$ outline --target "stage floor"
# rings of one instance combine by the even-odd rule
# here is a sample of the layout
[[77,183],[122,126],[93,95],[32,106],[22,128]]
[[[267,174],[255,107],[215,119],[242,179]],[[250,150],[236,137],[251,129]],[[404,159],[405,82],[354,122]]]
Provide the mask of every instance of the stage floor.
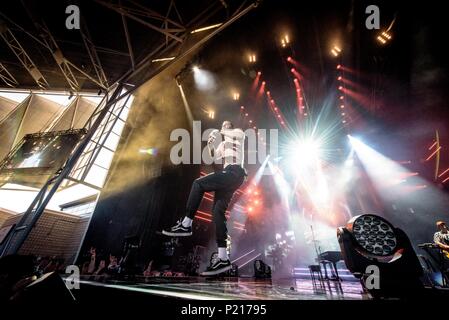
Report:
[[141,278],[130,281],[109,280],[104,282],[81,280],[81,285],[100,287],[128,291],[155,296],[180,299],[209,300],[320,300],[363,300],[370,299],[369,295],[362,292],[362,288],[359,282],[347,281],[342,282],[325,280],[321,282],[308,279],[299,279],[255,280],[251,278],[237,278],[207,279],[200,277],[191,277],[187,278]]

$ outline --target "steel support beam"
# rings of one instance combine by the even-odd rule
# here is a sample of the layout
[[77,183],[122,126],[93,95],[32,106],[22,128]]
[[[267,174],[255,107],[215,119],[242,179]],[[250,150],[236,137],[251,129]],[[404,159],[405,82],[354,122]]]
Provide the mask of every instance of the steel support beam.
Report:
[[15,87],[19,85],[19,83],[12,75],[2,63],[0,63],[0,78],[6,85],[11,87]]
[[86,21],[84,21],[81,25],[80,33],[89,56],[93,67],[97,76],[98,81],[103,89],[108,87],[108,81],[98,56],[97,50],[92,40],[87,26]]
[[132,13],[133,11],[132,9],[118,5],[110,3],[100,0],[96,0],[96,2],[118,13],[138,22],[147,27],[173,39],[179,42],[183,42],[183,39],[174,34],[186,31],[182,28],[163,29],[138,17]]
[[134,71],[135,67],[135,63],[133,50],[131,41],[130,37],[126,20],[126,18],[122,13],[121,16],[123,27],[125,34],[127,45],[131,62],[132,68]]
[[49,88],[49,84],[37,67],[10,30],[9,30],[5,24],[0,22],[1,23],[0,28],[0,35],[8,46],[11,49],[18,59],[35,81],[37,85],[43,89]]

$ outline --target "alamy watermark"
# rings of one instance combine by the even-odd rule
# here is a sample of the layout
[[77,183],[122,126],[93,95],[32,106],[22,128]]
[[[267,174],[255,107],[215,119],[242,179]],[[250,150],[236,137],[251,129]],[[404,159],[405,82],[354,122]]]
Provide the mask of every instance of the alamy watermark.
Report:
[[376,265],[368,265],[365,271],[366,278],[364,280],[365,287],[369,290],[376,289],[380,289],[380,270],[378,266]]
[[65,273],[69,275],[65,278],[65,283],[67,288],[71,290],[74,289],[80,289],[80,282],[79,284],[80,278],[80,270],[78,266],[76,265],[68,265],[65,270]]
[[366,7],[365,12],[365,13],[370,15],[365,19],[365,25],[368,30],[376,29],[380,29],[380,11],[378,6],[374,5],[370,5]]
[[68,5],[65,10],[65,13],[68,14],[67,19],[66,17],[65,24],[66,28],[70,30],[74,29],[79,30],[80,28],[80,10],[78,6],[76,5]]
[[[192,134],[187,130],[182,128],[174,129],[170,135],[170,141],[177,142],[170,150],[170,159],[172,163],[176,165],[181,164],[205,164],[209,165],[214,163],[218,164],[222,164],[222,159],[215,159],[209,154],[208,145],[202,147],[202,142],[206,142],[212,134],[214,137],[214,147],[217,147],[223,140],[222,134],[218,134],[218,130],[214,129],[208,129],[202,132],[201,125],[201,121],[193,121]],[[246,153],[245,164],[263,164],[268,155],[272,158],[278,157],[278,129],[248,129],[244,131],[245,135],[244,147],[247,151]]]

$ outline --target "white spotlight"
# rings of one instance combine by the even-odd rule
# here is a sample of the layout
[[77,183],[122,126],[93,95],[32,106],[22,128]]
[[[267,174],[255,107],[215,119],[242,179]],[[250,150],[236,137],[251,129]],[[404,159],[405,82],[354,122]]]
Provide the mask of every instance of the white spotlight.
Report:
[[202,69],[197,66],[193,66],[192,71],[193,69],[193,74],[195,83],[198,89],[201,90],[210,90],[215,89],[216,85],[215,79],[212,73],[206,70]]
[[320,159],[321,153],[320,149],[321,147],[319,142],[310,138],[308,139],[300,140],[295,142],[291,146],[293,152],[293,156],[297,165],[301,166],[301,167],[313,165],[317,161]]

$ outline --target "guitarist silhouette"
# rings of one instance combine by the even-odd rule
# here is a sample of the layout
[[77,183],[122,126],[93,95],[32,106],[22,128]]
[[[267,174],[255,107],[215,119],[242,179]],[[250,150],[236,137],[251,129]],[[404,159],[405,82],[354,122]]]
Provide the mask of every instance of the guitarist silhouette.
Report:
[[436,224],[438,230],[434,235],[434,242],[443,252],[443,253],[448,260],[449,258],[449,230],[445,222],[443,221],[437,221]]

